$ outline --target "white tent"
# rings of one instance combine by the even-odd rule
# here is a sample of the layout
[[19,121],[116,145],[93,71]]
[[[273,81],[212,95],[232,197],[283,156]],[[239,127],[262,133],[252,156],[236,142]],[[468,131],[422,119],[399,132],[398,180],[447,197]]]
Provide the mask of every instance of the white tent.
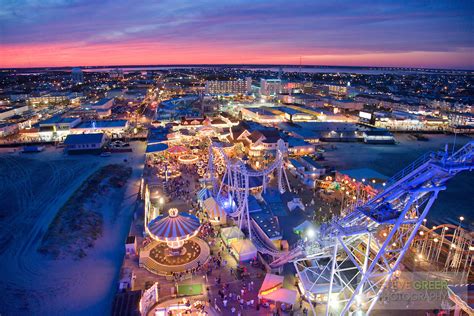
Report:
[[241,240],[236,240],[231,243],[231,249],[236,258],[239,262],[245,261],[249,261],[257,256],[257,250],[251,240],[247,239],[239,239]]
[[258,295],[258,298],[280,303],[283,303],[291,305],[295,304],[297,296],[297,291],[288,289],[282,287],[284,278],[285,277],[273,274],[267,274],[263,282]]
[[236,226],[231,226],[233,227],[226,227],[221,229],[221,237],[225,244],[229,245],[234,241],[239,239],[243,239],[245,236],[241,230]]
[[221,208],[217,202],[213,197],[209,197],[208,199],[204,200],[203,205],[204,210],[206,211],[209,217],[209,219],[212,225],[221,225],[226,223],[226,217],[227,215],[225,211]]
[[305,209],[305,207],[301,199],[299,198],[294,198],[294,199],[288,202],[287,205],[290,211],[292,211],[296,209],[298,207],[302,210],[304,211]]

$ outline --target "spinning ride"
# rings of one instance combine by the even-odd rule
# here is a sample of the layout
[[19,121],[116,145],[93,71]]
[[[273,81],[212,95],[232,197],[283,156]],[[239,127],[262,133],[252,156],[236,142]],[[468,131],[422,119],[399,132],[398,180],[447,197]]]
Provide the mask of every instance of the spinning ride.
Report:
[[183,246],[185,241],[197,235],[200,227],[199,219],[194,215],[183,213],[180,214],[176,208],[171,208],[167,216],[163,215],[156,218],[149,223],[147,227],[148,232],[153,239],[161,242],[165,242],[170,249],[173,255],[179,255]]
[[200,224],[199,220],[196,216],[185,213],[179,213],[177,209],[171,208],[168,215],[159,216],[150,222],[146,227],[146,232],[153,239],[140,252],[140,266],[145,268],[153,273],[161,275],[169,275],[178,272],[182,272],[205,263],[208,259],[210,254],[210,249],[206,242],[196,236],[200,228]]

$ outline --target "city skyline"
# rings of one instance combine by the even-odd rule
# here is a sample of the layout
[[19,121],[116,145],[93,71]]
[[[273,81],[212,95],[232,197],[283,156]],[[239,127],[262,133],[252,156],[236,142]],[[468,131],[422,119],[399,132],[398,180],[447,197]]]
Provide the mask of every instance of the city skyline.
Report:
[[79,1],[71,3],[64,1],[29,1],[25,2],[7,2],[0,11],[1,38],[2,42],[0,68],[29,67],[176,64],[296,64],[300,62],[307,65],[446,68],[474,69],[472,29],[473,2],[423,1],[408,4],[402,3],[359,1],[355,4],[302,1],[297,3],[259,1],[250,5],[237,1],[226,3],[207,1],[196,4],[190,1],[130,4],[125,1],[97,3],[90,1]]

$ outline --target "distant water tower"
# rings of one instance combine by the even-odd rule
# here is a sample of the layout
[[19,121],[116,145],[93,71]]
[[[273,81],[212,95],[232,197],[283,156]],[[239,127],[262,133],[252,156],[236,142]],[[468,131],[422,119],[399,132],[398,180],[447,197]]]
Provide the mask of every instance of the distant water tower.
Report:
[[73,68],[71,72],[72,79],[73,83],[79,84],[77,83],[83,83],[84,81],[84,77],[83,72],[81,68]]

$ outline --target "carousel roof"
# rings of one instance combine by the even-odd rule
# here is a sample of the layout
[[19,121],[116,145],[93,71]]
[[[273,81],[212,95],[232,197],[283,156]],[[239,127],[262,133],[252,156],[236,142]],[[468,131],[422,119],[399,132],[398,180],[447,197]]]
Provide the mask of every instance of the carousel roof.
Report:
[[178,209],[170,209],[168,215],[162,215],[157,217],[148,224],[148,231],[154,239],[162,241],[173,240],[181,240],[186,239],[196,234],[200,226],[199,220],[196,216],[186,213],[178,213]]

